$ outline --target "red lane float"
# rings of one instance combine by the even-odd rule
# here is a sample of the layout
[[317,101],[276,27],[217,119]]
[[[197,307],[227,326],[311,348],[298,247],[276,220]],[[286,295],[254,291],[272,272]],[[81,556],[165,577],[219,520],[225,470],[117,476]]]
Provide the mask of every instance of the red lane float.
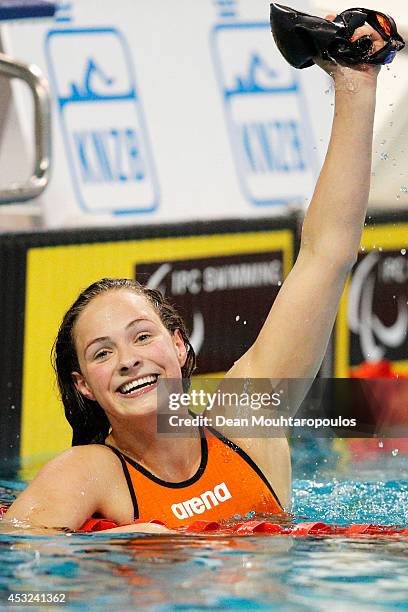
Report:
[[[331,525],[321,522],[303,522],[288,526],[273,523],[268,521],[250,520],[230,526],[226,526],[214,521],[198,520],[187,526],[179,529],[179,533],[197,534],[208,533],[226,536],[263,535],[284,535],[298,537],[310,537],[335,536],[350,537],[369,536],[386,537],[395,536],[408,538],[408,527],[399,527],[370,524],[355,524],[347,526]],[[114,528],[143,523],[151,523],[166,526],[163,522],[157,519],[147,521],[139,519],[131,523],[118,524],[112,521],[102,518],[92,518],[87,520],[81,528],[75,533],[89,533],[102,532]],[[0,520],[7,510],[7,506],[0,506]]]
[[[394,536],[408,537],[408,528],[367,524],[354,524],[349,526],[331,525],[321,522],[303,522],[290,526],[285,526],[267,521],[261,521],[251,520],[231,526],[226,526],[214,521],[198,520],[186,527],[178,529],[179,533],[197,534],[208,533],[229,536],[258,535],[285,535],[297,537],[316,536],[340,536],[344,537],[375,536],[385,537]],[[77,533],[88,533],[126,525],[121,525],[102,519],[89,519]],[[160,520],[153,520],[147,522],[164,525]],[[146,522],[138,519],[134,524]]]

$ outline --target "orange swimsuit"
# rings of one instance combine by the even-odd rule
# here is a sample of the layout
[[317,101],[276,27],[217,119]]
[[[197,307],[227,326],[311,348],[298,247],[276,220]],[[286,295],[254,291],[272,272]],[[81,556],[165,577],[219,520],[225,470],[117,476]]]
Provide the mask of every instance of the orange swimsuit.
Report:
[[282,514],[283,510],[271,486],[259,468],[241,448],[210,427],[204,430],[200,428],[201,438],[201,463],[196,473],[188,480],[175,483],[162,480],[151,473],[146,469],[114,448],[110,447],[120,459],[134,506],[134,520],[143,520],[159,519],[170,528],[186,526],[198,520],[216,521],[236,515],[244,516],[251,511],[263,513]]

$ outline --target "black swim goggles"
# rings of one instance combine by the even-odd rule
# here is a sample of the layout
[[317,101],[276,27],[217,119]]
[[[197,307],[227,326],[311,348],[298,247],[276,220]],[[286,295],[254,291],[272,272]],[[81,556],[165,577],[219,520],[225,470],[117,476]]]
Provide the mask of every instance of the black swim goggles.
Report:
[[[271,8],[271,27],[273,36],[278,47],[285,59],[293,66],[297,68],[305,68],[314,65],[313,58],[317,57],[322,59],[338,61],[345,64],[387,64],[391,62],[397,52],[405,46],[405,42],[398,32],[394,20],[389,16],[378,11],[361,8],[352,8],[344,11],[338,15],[331,21],[314,16],[280,5],[272,3]],[[372,53],[372,42],[370,36],[363,36],[354,42],[350,41],[355,29],[369,23],[379,34],[386,43],[378,52]]]

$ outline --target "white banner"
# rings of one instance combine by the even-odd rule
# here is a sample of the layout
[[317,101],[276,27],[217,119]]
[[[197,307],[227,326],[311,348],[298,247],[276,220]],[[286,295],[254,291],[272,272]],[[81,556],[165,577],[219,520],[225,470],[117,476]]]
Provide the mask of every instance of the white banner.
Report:
[[[51,182],[41,199],[48,227],[122,223],[158,223],[183,220],[283,215],[290,205],[304,207],[313,189],[326,147],[332,109],[327,77],[316,68],[300,71],[291,68],[279,54],[270,33],[269,4],[261,0],[137,0],[79,0],[61,3],[54,20],[2,25],[4,51],[16,59],[37,64],[49,79],[53,100],[53,172]],[[25,103],[16,88],[18,114],[22,123],[28,122]],[[308,11],[308,3],[300,2],[297,6]]]

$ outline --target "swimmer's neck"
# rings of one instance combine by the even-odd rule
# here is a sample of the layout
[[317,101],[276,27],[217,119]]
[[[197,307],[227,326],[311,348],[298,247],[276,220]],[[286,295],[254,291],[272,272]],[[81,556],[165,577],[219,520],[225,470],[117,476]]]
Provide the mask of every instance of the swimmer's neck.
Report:
[[156,431],[150,432],[135,430],[113,428],[111,432],[105,440],[105,444],[112,446],[131,459],[135,461],[154,475],[163,480],[170,482],[181,482],[190,478],[196,473],[201,461],[201,441],[200,434],[197,428],[190,438],[178,438],[174,437],[166,438],[160,437]]

